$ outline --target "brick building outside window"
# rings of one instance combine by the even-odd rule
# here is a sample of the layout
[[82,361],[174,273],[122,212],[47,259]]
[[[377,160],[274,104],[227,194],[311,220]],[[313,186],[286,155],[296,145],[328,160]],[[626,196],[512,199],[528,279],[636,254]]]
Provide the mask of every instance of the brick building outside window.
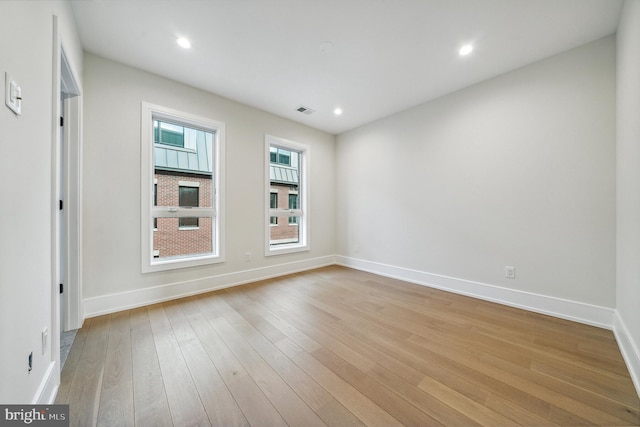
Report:
[[[299,153],[289,150],[277,147],[270,147],[270,154],[269,176],[270,180],[270,208],[288,210],[300,208],[299,201],[300,169]],[[296,243],[300,242],[298,218],[294,216],[284,217],[270,217],[270,244],[273,245]]]
[[[212,191],[211,138],[207,132],[158,121],[154,121],[154,205],[170,207],[211,207],[213,199]],[[214,220],[210,217],[182,217],[178,218],[154,218],[153,249],[155,258],[166,258],[209,253],[213,252],[212,229]]]

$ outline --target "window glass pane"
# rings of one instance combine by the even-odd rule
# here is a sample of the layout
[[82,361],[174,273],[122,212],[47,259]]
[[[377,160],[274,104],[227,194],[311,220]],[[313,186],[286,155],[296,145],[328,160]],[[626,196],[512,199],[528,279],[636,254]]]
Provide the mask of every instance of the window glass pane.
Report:
[[280,211],[278,217],[270,216],[269,223],[269,247],[274,248],[289,245],[295,245],[303,242],[302,228],[303,222],[298,211],[295,215],[288,215],[288,210],[301,210],[301,161],[303,153],[289,147],[285,148],[274,145],[269,145],[270,160],[269,173],[270,208]]
[[[274,209],[278,207],[278,193],[271,192],[270,195],[270,209]],[[278,218],[273,216],[271,217],[270,218],[270,224],[277,224],[278,222]]]
[[198,175],[186,176],[176,172],[166,171],[156,168],[154,178],[157,182],[154,187],[154,206],[167,207],[213,207],[213,181],[211,173]]
[[200,255],[212,253],[213,249],[212,238],[211,240],[213,219],[209,217],[193,218],[198,220],[198,228],[190,229],[179,229],[179,220],[188,220],[192,218],[155,218],[157,221],[157,230],[153,235],[153,242],[154,258],[162,260],[168,258],[183,257],[191,255]]
[[288,203],[289,209],[297,209],[299,208],[298,203],[298,194],[289,194],[289,205]]
[[199,187],[193,187],[179,186],[179,206],[190,207],[199,207]]
[[[176,213],[179,208],[198,207],[213,208],[213,147],[214,133],[164,121],[154,120],[154,130],[156,134],[156,142],[154,146],[154,206],[175,208]],[[211,254],[214,247],[213,219],[209,216],[154,218],[153,247],[155,258],[185,257],[190,255]],[[189,151],[183,149],[186,140]],[[165,210],[162,212],[172,212],[172,210]]]
[[182,217],[184,218],[179,218],[179,226],[180,228],[191,227],[199,227],[199,218],[195,217]]
[[291,161],[291,159],[290,152],[286,150],[280,149],[278,149],[278,163],[285,165],[290,165]]
[[271,246],[275,246],[287,244],[294,244],[300,242],[299,228],[296,217],[281,217],[279,225],[270,227],[270,242]]
[[[179,186],[179,206],[184,207],[199,207],[199,187]],[[186,218],[182,217],[184,218],[179,218],[179,227],[199,227],[198,218],[194,218],[190,217]]]
[[178,125],[160,121],[156,120],[154,123],[154,142],[164,144],[173,145],[181,147],[184,147],[184,132],[185,128]]

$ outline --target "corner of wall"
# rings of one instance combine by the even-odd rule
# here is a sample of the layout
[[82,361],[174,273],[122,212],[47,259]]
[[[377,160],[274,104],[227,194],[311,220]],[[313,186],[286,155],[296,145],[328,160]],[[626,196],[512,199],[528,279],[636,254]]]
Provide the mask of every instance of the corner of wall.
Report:
[[640,397],[640,350],[637,343],[635,343],[633,338],[629,332],[624,321],[616,309],[614,312],[614,318],[613,331],[620,349],[622,355],[624,359],[637,392]]
[[613,328],[614,309],[562,299],[504,287],[410,269],[342,256],[336,256],[336,263],[340,265],[442,290],[493,302],[526,310],[602,328],[609,329]]
[[164,285],[88,298],[84,299],[84,318],[88,318],[115,312],[195,295],[286,275],[336,264],[334,255],[258,268],[200,278],[195,280],[182,281]]

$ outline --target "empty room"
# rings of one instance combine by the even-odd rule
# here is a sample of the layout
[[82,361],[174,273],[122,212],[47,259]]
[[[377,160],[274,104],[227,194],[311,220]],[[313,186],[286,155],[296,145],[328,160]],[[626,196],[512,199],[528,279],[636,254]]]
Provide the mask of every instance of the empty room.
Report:
[[640,0],[0,0],[0,71],[4,80],[0,110],[0,216],[0,425],[141,426],[517,426],[640,426]]

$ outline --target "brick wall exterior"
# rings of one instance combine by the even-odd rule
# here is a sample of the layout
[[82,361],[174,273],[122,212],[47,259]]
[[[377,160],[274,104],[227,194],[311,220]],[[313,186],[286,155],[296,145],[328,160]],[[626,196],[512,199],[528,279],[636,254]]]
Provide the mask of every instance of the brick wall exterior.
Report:
[[[298,239],[298,225],[290,225],[287,217],[278,217],[278,225],[270,225],[270,231],[271,241],[284,240],[290,241],[290,239]],[[271,191],[277,190],[278,198],[278,209],[289,209],[289,194],[290,186],[276,184],[272,183],[271,186]]]
[[[153,233],[153,244],[154,252],[158,250],[160,258],[182,255],[208,253],[212,252],[212,229],[213,223],[212,218],[199,218],[197,228],[179,228],[179,218],[157,218],[157,229]],[[179,182],[199,183],[199,207],[211,207],[212,195],[212,180],[204,175],[198,175],[171,173],[165,173],[157,170],[154,176],[157,186],[157,206],[179,206]]]

